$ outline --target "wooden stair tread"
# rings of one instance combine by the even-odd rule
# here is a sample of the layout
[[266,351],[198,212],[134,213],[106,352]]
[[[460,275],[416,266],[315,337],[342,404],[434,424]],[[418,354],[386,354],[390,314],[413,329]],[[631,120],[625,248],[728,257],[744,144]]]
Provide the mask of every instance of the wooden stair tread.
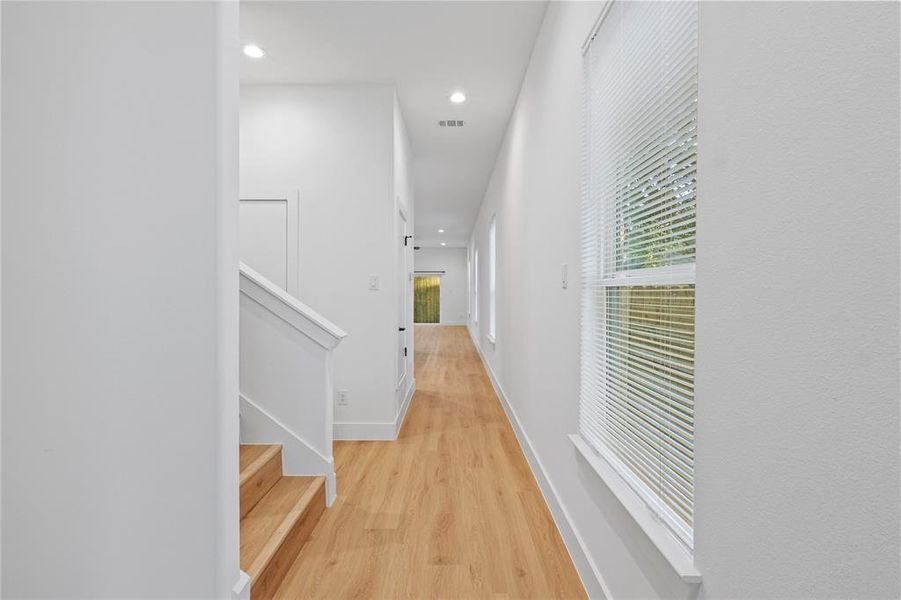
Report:
[[283,476],[256,504],[240,521],[241,567],[254,582],[273,559],[284,542],[308,512],[318,515],[324,507],[315,506],[316,499],[323,503],[325,478],[309,476]]
[[256,464],[263,464],[256,462],[265,456],[270,456],[274,453],[280,451],[281,445],[253,444],[241,444],[239,456],[239,470],[242,476],[242,481],[249,469]]
[[239,477],[240,489],[240,515],[242,519],[270,490],[279,480],[282,476],[282,447],[278,445],[242,445],[240,454],[242,463]]

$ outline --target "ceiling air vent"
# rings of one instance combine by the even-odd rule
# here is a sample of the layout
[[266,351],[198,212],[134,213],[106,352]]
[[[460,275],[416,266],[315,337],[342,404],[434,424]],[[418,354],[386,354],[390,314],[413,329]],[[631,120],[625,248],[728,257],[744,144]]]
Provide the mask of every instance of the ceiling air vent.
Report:
[[464,120],[440,120],[438,123],[440,127],[464,127]]

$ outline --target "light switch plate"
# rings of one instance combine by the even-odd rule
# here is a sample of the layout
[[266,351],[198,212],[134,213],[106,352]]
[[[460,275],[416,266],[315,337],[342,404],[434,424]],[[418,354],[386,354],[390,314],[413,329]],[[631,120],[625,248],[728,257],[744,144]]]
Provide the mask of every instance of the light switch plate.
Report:
[[368,290],[379,290],[379,279],[378,275],[369,275],[368,286]]

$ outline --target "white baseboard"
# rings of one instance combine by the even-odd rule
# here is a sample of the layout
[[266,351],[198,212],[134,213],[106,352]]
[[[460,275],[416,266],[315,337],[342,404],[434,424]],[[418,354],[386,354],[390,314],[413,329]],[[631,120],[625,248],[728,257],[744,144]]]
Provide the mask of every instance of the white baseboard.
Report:
[[391,441],[396,440],[415,391],[415,378],[408,387],[402,404],[398,411],[394,420],[389,422],[334,422],[334,439],[346,441]]
[[247,573],[240,569],[239,574],[239,578],[232,589],[232,600],[250,600],[250,595],[251,581]]
[[312,447],[296,433],[288,428],[250,399],[241,394],[240,399],[240,412],[241,416],[240,431],[241,442],[251,444],[281,444],[283,448],[283,470],[286,475],[319,475],[326,477],[326,505],[331,506],[336,497],[336,480],[333,457],[325,455]]
[[[559,495],[550,480],[537,454],[516,413],[508,399],[471,328],[468,328],[473,343],[478,352],[492,385],[509,420],[522,450],[527,460],[566,547],[575,566],[586,592],[590,598],[604,598],[612,600],[610,591],[586,547],[583,538],[574,524]],[[560,443],[570,443],[565,437]]]
[[334,422],[334,439],[346,441],[394,440],[395,422]]
[[412,379],[410,384],[407,389],[401,406],[395,419],[395,432],[394,439],[397,439],[401,430],[409,407],[416,388],[415,379]]

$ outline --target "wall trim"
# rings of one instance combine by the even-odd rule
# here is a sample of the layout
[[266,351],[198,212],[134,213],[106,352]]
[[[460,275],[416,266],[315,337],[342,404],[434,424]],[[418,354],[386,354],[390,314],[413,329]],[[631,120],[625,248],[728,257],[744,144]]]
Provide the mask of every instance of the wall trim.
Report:
[[387,422],[334,422],[334,439],[346,441],[395,441],[398,436],[416,388],[415,379],[412,379],[411,384],[406,392],[404,400],[393,421]]
[[398,438],[415,391],[416,385],[415,378],[411,378],[411,383],[408,387],[404,397],[404,399],[399,409],[398,414],[395,419],[395,432],[394,439]]
[[266,193],[256,194],[242,194],[239,203],[268,202],[278,202],[285,203],[287,228],[286,259],[286,291],[296,298],[300,298],[300,242],[299,238],[300,224],[300,190],[294,189],[288,192],[279,194]]
[[[578,573],[584,589],[590,598],[599,598],[614,599],[609,587],[604,579],[587,549],[583,537],[575,525],[560,496],[547,474],[538,456],[515,411],[491,366],[487,360],[471,327],[466,327],[488,375],[489,379],[511,425],[544,499]],[[564,439],[560,443],[570,443]]]
[[334,428],[334,439],[346,441],[376,441],[378,440],[389,441],[394,439],[394,432],[397,425],[393,422],[340,422],[336,421],[333,426]]
[[239,570],[239,578],[232,588],[232,596],[233,600],[250,600],[250,595],[251,581],[249,576],[243,570]]

